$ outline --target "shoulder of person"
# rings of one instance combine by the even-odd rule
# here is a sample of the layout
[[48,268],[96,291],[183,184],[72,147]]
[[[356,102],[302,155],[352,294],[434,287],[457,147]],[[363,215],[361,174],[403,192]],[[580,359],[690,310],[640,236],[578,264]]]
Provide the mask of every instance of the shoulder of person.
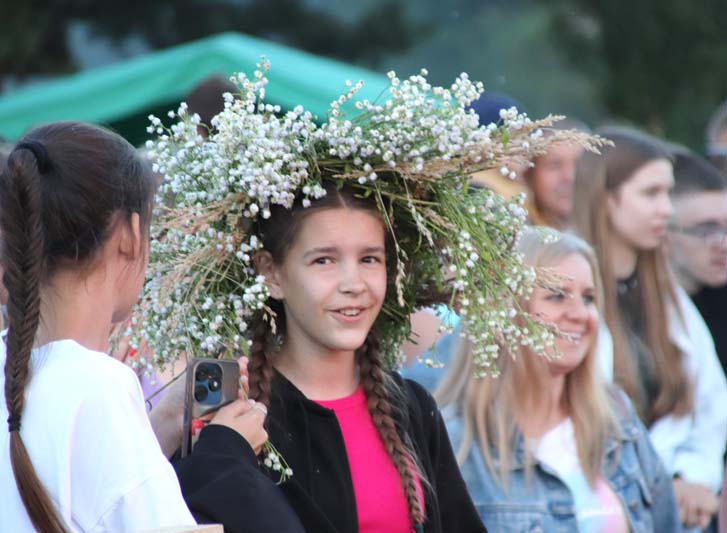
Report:
[[641,433],[647,433],[628,395],[617,385],[613,384],[609,384],[607,388],[613,409],[617,419],[622,438],[628,440],[634,440],[638,438]]
[[423,411],[429,410],[436,412],[438,408],[436,402],[430,392],[418,382],[414,380],[402,377],[400,373],[396,372],[390,373],[402,392],[410,411],[412,407],[417,407]]
[[61,382],[68,377],[68,383],[73,383],[86,397],[90,396],[104,398],[108,398],[111,402],[121,391],[126,391],[132,394],[141,393],[139,381],[135,372],[127,365],[117,360],[105,353],[89,349],[72,340],[62,340],[40,348],[32,355],[37,362],[53,372],[54,378]]
[[421,431],[422,438],[428,438],[433,435],[436,435],[444,431],[444,425],[436,402],[432,395],[420,384],[414,380],[403,378],[397,373],[392,373],[401,391],[403,403],[406,404],[399,407],[405,408],[409,422],[412,428],[419,428],[415,431]]

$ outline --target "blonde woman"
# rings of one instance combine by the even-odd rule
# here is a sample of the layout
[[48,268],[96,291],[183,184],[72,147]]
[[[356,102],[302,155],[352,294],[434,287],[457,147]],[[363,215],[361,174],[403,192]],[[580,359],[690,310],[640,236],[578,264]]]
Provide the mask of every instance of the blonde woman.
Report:
[[450,436],[468,489],[489,531],[638,532],[662,532],[681,531],[670,477],[665,471],[627,397],[603,384],[596,354],[601,287],[595,257],[588,244],[576,237],[549,230],[556,242],[533,230],[524,235],[520,248],[528,264],[552,269],[559,276],[552,286],[535,288],[528,302],[522,305],[534,316],[556,327],[559,332],[555,344],[560,356],[523,349],[518,353],[501,353],[499,358],[500,378],[473,378],[473,359],[469,345],[462,341],[456,349],[453,364],[435,395],[443,408]]
[[683,521],[686,526],[704,528],[716,512],[727,432],[727,384],[708,329],[696,308],[684,291],[673,280],[663,250],[666,229],[673,214],[670,195],[674,182],[672,165],[669,155],[657,140],[636,130],[625,128],[607,128],[598,132],[614,141],[614,147],[605,147],[600,156],[585,154],[578,163],[575,187],[575,229],[596,249],[605,289],[605,318],[614,340],[614,381],[628,394],[649,431],[651,439],[674,483]]

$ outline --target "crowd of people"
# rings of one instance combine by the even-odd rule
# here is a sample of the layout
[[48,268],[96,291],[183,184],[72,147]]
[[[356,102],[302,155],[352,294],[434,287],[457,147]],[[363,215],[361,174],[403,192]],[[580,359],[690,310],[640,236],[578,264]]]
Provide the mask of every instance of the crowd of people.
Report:
[[[486,187],[509,197],[524,192],[532,225],[516,245],[525,263],[553,275],[520,302],[530,315],[556,331],[554,344],[539,352],[528,345],[499,349],[497,377],[477,375],[471,340],[461,334],[457,311],[441,305],[412,314],[412,333],[401,374],[383,367],[380,341],[373,332],[390,280],[390,243],[374,197],[362,197],[349,187],[324,184],[325,194],[312,203],[299,196],[291,209],[276,206],[260,224],[261,246],[255,258],[255,271],[265,277],[277,323],[273,333],[265,320],[251,323],[251,353],[240,360],[241,397],[215,412],[189,456],[179,458],[184,404],[180,380],[148,412],[138,375],[109,354],[109,331],[127,319],[143,285],[157,179],[143,153],[106,128],[76,122],[54,123],[28,131],[0,160],[0,224],[5,311],[0,356],[4,397],[0,410],[9,427],[0,435],[0,493],[4,500],[0,531],[137,531],[220,522],[226,531],[335,532],[363,531],[492,532],[522,531],[640,532],[717,531],[727,438],[727,315],[721,302],[727,286],[727,108],[721,108],[709,124],[706,157],[629,127],[602,127],[595,132],[612,142],[595,154],[576,146],[557,144],[511,178],[489,170],[471,177],[473,187]],[[271,441],[294,475],[278,485],[258,467],[264,443]],[[496,121],[510,99],[485,95],[473,105],[484,125]],[[558,127],[588,131],[586,125],[570,120]],[[442,368],[425,366],[429,351]],[[331,327],[330,314],[346,327]]]

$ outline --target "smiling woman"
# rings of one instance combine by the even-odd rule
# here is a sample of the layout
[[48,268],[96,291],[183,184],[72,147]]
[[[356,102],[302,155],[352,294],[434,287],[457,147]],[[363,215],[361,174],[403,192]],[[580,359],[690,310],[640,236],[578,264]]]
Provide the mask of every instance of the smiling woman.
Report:
[[608,390],[600,378],[596,353],[601,288],[595,257],[588,244],[573,236],[532,230],[524,235],[520,247],[527,264],[548,269],[556,276],[536,287],[525,305],[528,312],[557,329],[556,352],[536,353],[527,347],[514,354],[503,349],[497,362],[502,372],[500,378],[473,379],[471,372],[473,360],[470,346],[464,341],[456,348],[454,362],[436,394],[444,412],[465,480],[485,525],[492,531],[552,531],[559,529],[570,531],[609,532],[681,531],[671,483],[628,399],[618,390]]

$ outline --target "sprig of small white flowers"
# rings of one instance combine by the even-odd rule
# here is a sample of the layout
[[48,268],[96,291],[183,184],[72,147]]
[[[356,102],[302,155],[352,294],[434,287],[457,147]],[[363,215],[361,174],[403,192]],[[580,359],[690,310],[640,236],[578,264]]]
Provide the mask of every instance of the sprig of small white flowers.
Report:
[[279,484],[284,482],[288,479],[293,476],[293,471],[279,452],[273,449],[274,450],[268,450],[263,460],[264,466],[278,474],[279,478],[278,482]]
[[[501,112],[502,125],[480,126],[477,115],[466,107],[482,93],[482,85],[461,74],[449,88],[433,87],[426,81],[426,71],[402,81],[391,71],[388,97],[382,103],[355,99],[363,83],[348,83],[345,92],[331,104],[327,120],[319,127],[311,114],[299,106],[287,112],[264,101],[269,65],[263,58],[251,79],[242,73],[231,78],[240,90],[236,98],[226,93],[224,110],[212,120],[208,139],[199,135],[200,119],[183,104],[169,116],[178,122],[167,128],[158,117],[150,117],[149,131],[157,136],[146,144],[156,170],[167,177],[160,190],[160,202],[167,201],[153,230],[150,272],[136,327],[154,351],[158,365],[170,361],[183,351],[196,357],[247,351],[248,322],[256,312],[270,313],[265,304],[269,294],[264,278],[255,273],[252,259],[261,246],[258,236],[250,233],[255,219],[269,217],[272,205],[290,208],[299,194],[305,207],[324,195],[323,179],[349,180],[365,194],[374,194],[381,206],[386,202],[393,217],[386,225],[396,236],[396,290],[388,292],[382,320],[377,321],[382,344],[393,362],[399,358],[398,345],[408,336],[409,316],[420,304],[418,295],[435,286],[450,291],[450,304],[462,314],[464,330],[474,345],[479,372],[497,372],[493,363],[500,345],[531,344],[538,347],[549,338],[520,310],[518,302],[534,283],[534,274],[513,250],[526,221],[521,199],[509,202],[488,191],[467,195],[467,174],[485,168],[497,168],[510,177],[513,166],[544,150],[550,142],[562,140],[561,132],[545,137],[542,132],[555,118],[534,122],[514,108]],[[592,149],[591,137],[573,138]]]

